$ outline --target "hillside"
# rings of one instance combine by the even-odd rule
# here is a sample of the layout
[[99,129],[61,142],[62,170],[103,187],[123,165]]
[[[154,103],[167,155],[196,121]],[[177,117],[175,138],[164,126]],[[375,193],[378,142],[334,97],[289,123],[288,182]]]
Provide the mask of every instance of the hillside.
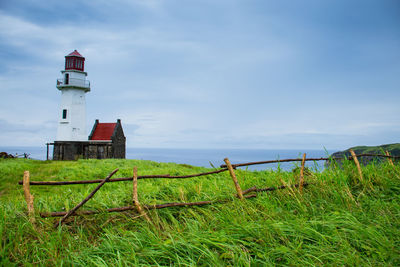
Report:
[[[32,181],[46,180],[58,181],[105,178],[115,167],[120,169],[115,177],[132,176],[132,167],[137,165],[139,175],[161,174],[184,175],[213,170],[205,168],[176,164],[134,160],[79,160],[74,162],[38,161],[26,159],[0,159],[0,265],[101,265],[168,266],[173,265],[196,266],[235,266],[264,265],[293,266],[315,265],[400,266],[400,166],[393,166],[386,162],[377,166],[369,165],[362,168],[364,179],[360,181],[354,163],[345,161],[342,168],[330,168],[320,172],[309,172],[305,180],[311,184],[301,194],[297,188],[257,193],[257,197],[241,201],[235,198],[235,189],[229,174],[225,172],[210,176],[187,179],[141,179],[138,183],[139,200],[143,204],[158,204],[172,202],[190,202],[208,200],[228,200],[222,203],[198,207],[170,208],[147,211],[154,225],[148,223],[135,212],[111,213],[72,217],[67,223],[57,230],[52,229],[56,218],[42,218],[37,214],[35,227],[28,220],[22,187],[16,183],[22,179],[23,171],[30,170]],[[31,186],[31,191],[35,198],[35,210],[40,211],[62,211],[69,210],[82,200],[95,188],[96,184],[85,185],[51,186]],[[99,210],[130,205],[132,198],[132,182],[106,183],[82,210]],[[295,172],[273,171],[247,171],[239,168],[236,172],[241,188],[277,186],[296,183],[298,178]]]
[[344,156],[342,155],[350,156],[350,149],[354,149],[352,150],[357,154],[381,154],[387,151],[392,155],[395,156],[400,156],[400,143],[395,143],[393,144],[386,144],[378,146],[359,146],[353,147],[343,151],[333,153],[332,156]]
[[[336,152],[331,155],[331,157],[338,158],[348,157],[351,156],[350,150],[352,149],[356,154],[385,154],[385,151],[387,151],[393,156],[400,156],[400,143],[395,143],[393,144],[386,144],[378,146],[359,146],[353,147],[343,151]],[[360,162],[364,164],[365,165],[369,163],[374,160],[378,162],[380,162],[385,159],[380,158],[368,157],[362,157],[364,158],[360,158]]]

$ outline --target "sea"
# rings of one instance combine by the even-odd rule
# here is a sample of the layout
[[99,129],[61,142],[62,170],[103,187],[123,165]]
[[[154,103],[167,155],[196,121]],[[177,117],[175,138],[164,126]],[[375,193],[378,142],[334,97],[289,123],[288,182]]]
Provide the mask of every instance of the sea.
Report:
[[[131,159],[148,160],[158,162],[169,162],[181,164],[185,164],[204,167],[218,167],[224,163],[224,158],[228,157],[232,164],[260,161],[293,158],[301,158],[304,152],[309,157],[317,158],[320,157],[326,157],[335,151],[304,149],[280,149],[276,150],[260,149],[183,149],[161,148],[126,148],[126,158]],[[22,157],[26,154],[30,159],[46,160],[46,146],[40,147],[12,147],[0,146],[0,152],[5,152]],[[249,166],[240,168],[251,170],[266,170],[270,169],[275,170],[279,169],[288,171],[300,165],[300,162],[290,162],[286,163],[277,163]],[[306,162],[306,166],[315,171],[322,171],[324,168],[324,161],[318,161],[316,162]],[[52,148],[50,145],[50,160],[52,157]]]

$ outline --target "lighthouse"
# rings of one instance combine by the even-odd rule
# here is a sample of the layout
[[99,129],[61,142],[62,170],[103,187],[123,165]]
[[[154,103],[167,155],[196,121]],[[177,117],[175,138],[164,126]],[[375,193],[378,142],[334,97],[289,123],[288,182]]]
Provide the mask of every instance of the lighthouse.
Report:
[[57,80],[57,87],[61,92],[61,103],[58,115],[57,141],[84,141],[88,140],[86,129],[86,107],[85,94],[90,91],[90,82],[86,78],[87,74],[84,70],[85,59],[76,49],[65,57],[65,69],[61,71],[63,77]]
[[61,102],[58,114],[58,127],[56,140],[52,143],[46,145],[53,145],[53,160],[99,159],[112,158],[125,158],[126,150],[126,139],[122,127],[121,120],[118,118],[116,123],[102,123],[96,120],[89,137],[86,131],[86,107],[85,94],[90,91],[90,83],[86,78],[87,74],[84,70],[85,59],[76,49],[65,57],[65,69],[61,71],[63,77],[57,80],[57,87],[61,92]]

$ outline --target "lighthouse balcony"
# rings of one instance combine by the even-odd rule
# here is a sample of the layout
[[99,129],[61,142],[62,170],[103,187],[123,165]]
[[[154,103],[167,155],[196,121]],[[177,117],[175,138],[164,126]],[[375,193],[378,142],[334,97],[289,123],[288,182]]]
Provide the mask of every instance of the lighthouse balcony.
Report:
[[57,87],[58,89],[62,89],[70,87],[72,88],[75,87],[83,89],[86,91],[90,91],[90,81],[83,79],[70,78],[68,79],[60,78],[62,79],[57,79]]

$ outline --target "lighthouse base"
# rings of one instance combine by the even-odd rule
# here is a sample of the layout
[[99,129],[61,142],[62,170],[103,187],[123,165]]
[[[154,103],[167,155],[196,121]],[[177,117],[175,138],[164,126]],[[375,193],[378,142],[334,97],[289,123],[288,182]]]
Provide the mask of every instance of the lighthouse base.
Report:
[[125,144],[116,144],[111,141],[54,141],[53,160],[67,160],[90,159],[96,159],[119,158],[125,159]]

